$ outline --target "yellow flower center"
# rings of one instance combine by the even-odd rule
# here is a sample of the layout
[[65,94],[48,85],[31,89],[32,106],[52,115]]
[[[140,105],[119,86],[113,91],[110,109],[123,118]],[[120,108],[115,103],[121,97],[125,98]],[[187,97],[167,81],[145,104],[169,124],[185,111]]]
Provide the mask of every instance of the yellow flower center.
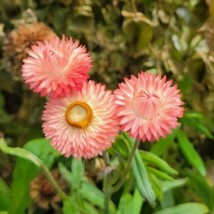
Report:
[[67,108],[65,114],[66,119],[68,123],[69,124],[74,127],[79,128],[86,128],[89,124],[93,116],[91,107],[86,103],[80,101],[76,101],[76,102],[70,104]]

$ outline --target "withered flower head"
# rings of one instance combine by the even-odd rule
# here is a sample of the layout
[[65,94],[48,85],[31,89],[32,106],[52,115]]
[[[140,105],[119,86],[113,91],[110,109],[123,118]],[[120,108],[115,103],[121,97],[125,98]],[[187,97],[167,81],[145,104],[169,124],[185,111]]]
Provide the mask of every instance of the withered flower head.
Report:
[[[35,204],[39,207],[45,209],[47,209],[51,207],[56,210],[60,209],[59,208],[59,205],[61,201],[61,199],[57,194],[55,190],[44,174],[40,174],[31,182],[30,187],[30,196]],[[54,177],[58,184],[64,191],[68,191],[68,185],[64,179],[61,175],[57,170],[53,170],[52,173],[53,177]]]
[[10,69],[13,74],[19,76],[21,72],[21,70],[22,60],[27,57],[27,52],[30,48],[32,45],[36,44],[37,41],[41,41],[50,40],[55,34],[47,25],[41,22],[35,22],[37,23],[27,24],[21,24],[19,25],[6,36],[4,44],[4,55],[6,59],[10,61],[11,65],[9,69]]
[[88,178],[89,179],[95,180],[99,180],[104,176],[102,176],[104,169],[105,171],[106,165],[104,159],[99,157],[96,157],[96,158],[89,160],[85,162],[86,171],[86,175]]

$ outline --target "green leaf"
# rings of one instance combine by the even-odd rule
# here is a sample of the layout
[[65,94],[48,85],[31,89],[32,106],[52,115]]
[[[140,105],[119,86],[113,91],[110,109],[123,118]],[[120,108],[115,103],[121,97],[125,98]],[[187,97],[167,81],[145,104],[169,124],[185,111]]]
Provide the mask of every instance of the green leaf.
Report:
[[135,188],[133,197],[132,202],[132,212],[130,213],[140,214],[141,212],[141,210],[144,200],[139,192],[137,188]]
[[182,123],[184,123],[193,128],[197,131],[203,134],[207,137],[211,139],[213,138],[213,135],[212,134],[207,127],[202,124],[201,121],[190,117],[184,117],[181,119]]
[[198,203],[184,203],[186,204],[181,204],[176,206],[164,209],[160,211],[153,213],[156,214],[185,214],[189,213],[200,214],[204,214],[208,213],[208,209],[204,204]]
[[113,143],[111,148],[109,149],[110,153],[117,154],[121,155],[123,158],[127,158],[129,154],[128,151],[128,149],[125,143],[124,142],[123,137],[120,135],[119,134],[116,138],[115,142]]
[[152,186],[149,180],[148,174],[146,170],[145,166],[141,158],[140,159],[140,155],[138,151],[139,150],[136,150],[134,158],[131,165],[132,167],[134,177],[136,181],[136,185],[137,185],[139,191],[144,198],[146,198],[151,205],[152,206],[156,205],[155,204],[155,194],[152,188]]
[[59,170],[62,175],[67,181],[70,185],[72,188],[72,172],[67,169],[62,163],[60,163],[58,164]]
[[183,154],[187,160],[195,169],[199,171],[201,175],[205,176],[206,174],[206,169],[204,164],[203,161],[198,153],[194,148],[192,144],[189,140],[187,136],[182,130],[178,130],[177,135],[179,148],[180,148]]
[[137,50],[140,50],[146,47],[151,40],[153,35],[153,31],[151,26],[142,21],[138,21],[137,23],[139,28],[139,34],[137,44],[136,43]]
[[[95,206],[102,209],[104,208],[104,195],[102,191],[93,184],[89,182],[84,180],[84,171],[83,165],[81,160],[72,159],[72,172],[67,169],[62,163],[59,163],[59,169],[62,174],[69,183],[70,183],[72,191],[70,198],[70,206],[74,206],[72,205],[74,202],[75,206],[74,207],[76,211],[81,210],[81,205],[79,205],[79,201],[80,201],[84,202],[83,201],[89,202]],[[112,201],[111,200],[109,205],[110,213],[115,213],[116,208]],[[88,204],[86,202],[86,207],[90,208]],[[67,207],[68,203],[63,206]],[[64,208],[67,210],[70,208],[68,207],[69,208]],[[78,201],[77,202],[77,198],[80,200]]]
[[185,112],[184,117],[188,119],[197,119],[201,120],[204,119],[204,115],[202,113],[196,112]]
[[82,161],[83,160],[77,159],[72,159],[72,169],[71,178],[72,188],[76,190],[77,189],[79,189],[83,180],[84,174],[84,167]]
[[146,167],[149,172],[156,175],[158,177],[164,180],[170,180],[170,181],[174,180],[172,177],[166,174],[165,173],[158,170],[154,168],[150,167]]
[[[138,149],[136,149],[131,165],[133,174],[134,177],[136,182],[136,186],[141,194],[145,199],[147,199],[151,206],[154,206],[156,197],[153,188],[152,190],[152,186],[149,180],[149,177],[146,168],[142,159],[140,153]],[[134,144],[134,140],[129,137],[127,133],[123,133],[124,139],[124,140],[129,148],[130,152],[131,150],[131,148]]]
[[123,29],[126,36],[128,42],[134,45],[137,50],[140,50],[146,47],[151,40],[153,35],[153,31],[151,26],[144,22],[144,21],[136,19],[129,18],[125,20],[123,24]]
[[12,155],[26,159],[30,161],[36,165],[37,167],[41,167],[41,160],[36,156],[39,156],[45,162],[47,166],[51,166],[53,162],[53,161],[59,154],[56,150],[55,151],[51,145],[50,147],[49,141],[43,138],[39,138],[41,139],[37,139],[30,141],[29,142],[25,144],[24,148],[14,147],[16,148],[8,147],[4,139],[0,139],[0,148],[4,153]]
[[54,158],[59,154],[51,147],[48,140],[41,138],[43,139],[37,139],[30,141],[25,145],[23,149],[21,148],[12,148],[8,147],[2,139],[0,143],[0,147],[4,152],[23,158],[17,158],[16,164],[13,173],[13,180],[11,190],[11,201],[13,202],[13,206],[10,206],[9,211],[10,214],[23,213],[26,208],[30,205],[31,201],[29,194],[29,186],[32,179],[37,175],[40,170],[39,167],[41,167],[42,162],[40,159],[44,160],[45,163],[49,166],[53,165]]
[[[28,194],[30,181],[35,177],[39,170],[37,166],[35,165],[39,166],[39,163],[36,157],[35,157],[29,152],[23,149],[19,148],[12,148],[8,147],[3,139],[1,139],[0,142],[0,148],[3,152],[21,157],[27,158],[25,159],[19,158],[18,158],[15,166],[13,172],[13,180],[11,190],[11,202],[13,202],[13,206],[9,206],[9,213],[13,214],[18,213],[24,213],[25,208],[30,204],[30,199]],[[32,162],[25,160],[29,158]]]
[[203,201],[209,208],[213,213],[214,209],[214,190],[209,183],[206,178],[195,172],[188,170],[187,172],[187,176],[188,174],[190,180],[189,185],[194,189],[196,193]]
[[47,166],[50,168],[53,164],[55,159],[60,156],[60,153],[51,146],[50,141],[44,138],[38,138],[30,141],[26,144],[25,144],[24,148],[31,152],[42,160],[45,164]]
[[164,192],[162,200],[160,201],[161,207],[162,209],[175,206],[175,201],[173,193],[173,191],[169,190],[171,191],[168,191]]
[[75,200],[74,201],[72,195],[68,200],[64,200],[63,203],[63,213],[65,214],[69,213],[76,214],[80,214],[80,212],[77,204]]
[[85,200],[82,205],[82,211],[85,213],[95,214],[99,214],[100,213],[94,206],[87,202]]
[[[85,181],[84,181],[81,186],[80,193],[81,193],[81,197],[86,200],[100,208],[104,208],[104,195],[102,191],[93,184],[89,182]],[[110,204],[109,208],[111,213],[115,213],[116,208],[115,207],[114,203],[111,201],[110,200]]]
[[116,214],[128,214],[132,213],[132,195],[128,193],[126,193],[121,196],[118,208],[118,212],[117,210]]
[[89,201],[93,204],[101,208],[105,207],[104,206],[104,197],[103,192],[94,185],[92,183],[88,182],[83,182],[81,188],[80,192],[83,198]]
[[188,178],[183,178],[185,179],[178,179],[171,181],[164,181],[160,182],[162,183],[162,188],[163,192],[169,191],[169,190],[180,187],[186,184],[188,180],[186,179]]
[[140,214],[141,212],[141,208],[143,203],[143,199],[136,187],[133,196],[129,193],[124,193],[121,197],[119,202],[118,211],[117,210],[116,214],[130,214],[128,213]]
[[144,151],[140,151],[142,159],[150,164],[155,166],[164,171],[172,175],[176,175],[178,174],[177,171],[170,167],[168,163],[156,155],[150,152]]
[[11,200],[10,195],[11,197],[10,193],[10,189],[9,188],[3,179],[0,176],[0,211],[3,211],[8,209],[10,204],[10,198]]
[[163,194],[162,187],[160,179],[158,179],[156,175],[151,173],[149,173],[149,178],[152,185],[152,187],[158,200],[161,201],[163,197]]
[[191,78],[189,73],[184,74],[182,75],[182,79],[178,82],[178,85],[181,90],[181,92],[184,96],[188,93],[192,86],[192,78]]
[[30,205],[31,201],[31,200],[29,196],[29,186],[32,179],[35,178],[39,171],[39,168],[37,167],[31,162],[25,159],[17,158],[16,164],[13,173],[13,181],[11,189],[11,201],[13,204],[13,206],[10,206],[9,213],[12,214],[21,213],[19,214],[24,213],[24,210]]

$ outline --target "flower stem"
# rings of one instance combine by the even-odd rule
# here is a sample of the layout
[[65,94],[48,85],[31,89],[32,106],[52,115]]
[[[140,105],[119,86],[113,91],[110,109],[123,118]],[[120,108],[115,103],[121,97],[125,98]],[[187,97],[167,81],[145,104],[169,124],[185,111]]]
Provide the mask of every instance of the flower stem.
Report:
[[[109,212],[109,204],[111,197],[111,187],[112,189],[111,184],[109,174],[107,174],[104,176],[103,183],[104,199],[104,214],[108,214]],[[109,163],[109,157],[108,153],[104,152],[103,156],[106,164],[107,166]]]
[[61,188],[56,181],[48,168],[43,164],[42,166],[41,164],[41,169],[42,169],[46,177],[54,188],[62,200],[67,200],[68,198],[67,196]]
[[138,148],[140,141],[141,140],[136,140],[133,146],[127,162],[126,168],[124,169],[122,177],[120,181],[113,187],[112,192],[113,193],[120,189],[121,185],[122,186],[126,179],[126,177],[129,171],[131,164],[132,161],[136,150]]
[[135,0],[131,0],[131,2],[133,13],[135,13],[136,15],[137,11]]

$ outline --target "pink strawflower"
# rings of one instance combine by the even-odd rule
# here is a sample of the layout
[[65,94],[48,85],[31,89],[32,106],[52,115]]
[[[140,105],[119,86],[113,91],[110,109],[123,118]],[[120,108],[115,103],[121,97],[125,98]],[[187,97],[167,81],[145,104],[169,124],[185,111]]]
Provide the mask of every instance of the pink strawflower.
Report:
[[79,41],[73,42],[72,38],[69,39],[63,36],[61,41],[58,37],[54,37],[49,41],[41,42],[37,42],[37,45],[33,45],[28,52],[28,57],[22,61],[24,62],[22,69],[22,75],[25,81],[35,93],[40,93],[42,97],[48,95],[52,97],[63,97],[70,93],[73,89],[78,90],[82,87],[82,82],[89,77],[88,72],[92,66],[92,62],[91,58],[89,54],[84,46],[79,46]]
[[66,97],[57,99],[51,98],[49,100],[46,104],[42,119],[43,119],[43,131],[46,137],[51,140],[53,147],[57,149],[59,152],[67,157],[72,155],[77,158],[82,157],[87,158],[91,158],[98,155],[111,146],[113,141],[119,130],[119,123],[118,118],[116,115],[116,106],[114,102],[114,96],[111,91],[106,90],[105,85],[97,84],[94,81],[84,82],[81,91],[76,91]]
[[173,80],[166,81],[166,75],[161,79],[161,75],[155,76],[154,74],[146,72],[147,73],[142,72],[138,74],[138,78],[132,75],[130,79],[125,78],[125,83],[119,84],[119,88],[115,92],[116,99],[116,103],[118,107],[118,115],[120,118],[121,129],[128,132],[131,136],[142,140],[143,141],[153,141],[154,139],[159,140],[159,137],[166,137],[167,134],[171,133],[171,129],[177,127],[178,123],[177,119],[182,117],[184,110],[182,106],[181,96],[180,91],[177,87],[177,85],[172,86]]

